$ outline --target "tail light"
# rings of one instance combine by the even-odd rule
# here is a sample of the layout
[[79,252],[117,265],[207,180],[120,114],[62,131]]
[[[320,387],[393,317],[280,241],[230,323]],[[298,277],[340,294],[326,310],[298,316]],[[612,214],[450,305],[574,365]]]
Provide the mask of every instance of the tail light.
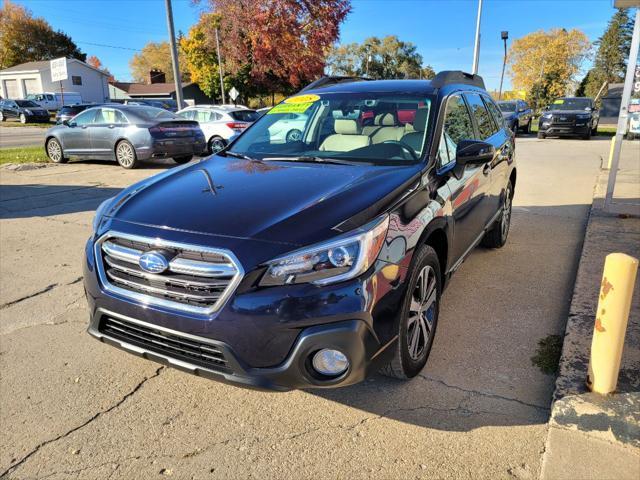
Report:
[[241,130],[247,128],[248,124],[244,122],[228,122],[230,123],[226,123],[226,126],[234,130]]

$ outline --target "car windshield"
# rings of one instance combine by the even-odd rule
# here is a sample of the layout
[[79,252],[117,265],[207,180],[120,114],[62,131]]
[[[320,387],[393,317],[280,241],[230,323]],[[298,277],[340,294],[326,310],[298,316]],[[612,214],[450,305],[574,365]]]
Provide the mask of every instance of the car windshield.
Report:
[[250,110],[241,110],[237,111],[233,111],[228,113],[233,119],[237,121],[248,122],[253,122],[257,120],[260,116],[256,111]]
[[306,161],[321,161],[325,159],[368,162],[378,164],[414,163],[419,160],[423,153],[431,122],[431,98],[424,95],[414,95],[379,93],[344,93],[301,94],[287,99],[267,112],[230,146],[230,153],[263,160],[278,159]]
[[501,111],[504,112],[515,112],[516,110],[516,103],[514,102],[502,102],[498,104]]
[[29,100],[16,100],[17,105],[21,107],[39,107],[39,105]]
[[550,108],[554,110],[584,110],[591,107],[591,100],[587,98],[561,98],[553,101]]
[[171,112],[163,109],[149,106],[135,106],[135,111],[139,116],[146,120],[169,119],[175,119],[180,118]]

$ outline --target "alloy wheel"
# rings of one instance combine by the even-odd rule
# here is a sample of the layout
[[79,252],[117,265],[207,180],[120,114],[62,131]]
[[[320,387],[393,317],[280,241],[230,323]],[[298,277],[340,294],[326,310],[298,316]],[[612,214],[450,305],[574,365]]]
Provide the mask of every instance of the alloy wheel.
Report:
[[226,147],[224,140],[217,138],[210,140],[210,149],[211,153],[216,153],[220,151]]
[[508,187],[505,193],[505,197],[503,203],[503,210],[501,222],[501,229],[502,239],[506,238],[509,230],[510,224],[512,205],[512,200],[511,189],[512,188]]
[[52,161],[57,163],[61,161],[62,157],[62,150],[60,144],[55,140],[50,140],[47,144],[47,153],[49,157]]
[[126,168],[130,167],[134,163],[135,159],[135,153],[132,147],[129,143],[125,142],[121,142],[118,146],[116,152],[117,159],[120,164],[121,165]]
[[421,270],[415,287],[413,292],[409,309],[409,316],[407,326],[407,339],[408,353],[412,360],[416,361],[420,360],[426,349],[433,331],[436,312],[437,288],[436,274],[432,266],[426,265]]

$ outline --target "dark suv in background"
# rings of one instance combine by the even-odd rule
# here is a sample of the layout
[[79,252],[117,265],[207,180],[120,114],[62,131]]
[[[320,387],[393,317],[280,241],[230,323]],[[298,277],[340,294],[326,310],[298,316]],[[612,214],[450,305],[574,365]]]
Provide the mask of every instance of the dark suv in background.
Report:
[[[459,72],[441,72],[433,80],[322,81],[273,107],[227,147],[207,159],[167,171],[129,187],[99,206],[85,251],[84,282],[90,313],[89,333],[97,339],[127,351],[205,377],[251,387],[277,390],[350,385],[379,370],[404,380],[416,376],[426,364],[437,327],[443,288],[477,244],[497,249],[507,242],[516,177],[513,134],[478,76]],[[293,114],[306,117],[296,138],[282,140],[280,124]]]
[[565,97],[555,99],[552,104],[545,108],[543,113],[539,119],[539,128],[537,137],[542,139],[548,136],[578,136],[586,140],[590,139],[592,135],[596,135],[599,118],[599,113],[594,103],[593,99],[582,97]]
[[498,104],[507,125],[516,134],[520,131],[524,133],[530,133],[533,115],[533,111],[525,101],[521,100],[512,100],[508,101],[499,101]]

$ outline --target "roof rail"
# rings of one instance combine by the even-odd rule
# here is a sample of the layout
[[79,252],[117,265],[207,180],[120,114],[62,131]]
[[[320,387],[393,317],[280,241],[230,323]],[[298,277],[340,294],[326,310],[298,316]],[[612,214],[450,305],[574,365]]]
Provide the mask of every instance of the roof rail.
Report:
[[449,84],[463,84],[472,85],[480,88],[485,89],[485,85],[481,76],[461,71],[440,71],[431,81],[431,86],[434,88],[439,88]]
[[359,81],[365,81],[370,80],[369,78],[350,76],[325,76],[311,83],[300,90],[302,92],[312,89],[325,87],[337,84],[344,83],[354,82]]

